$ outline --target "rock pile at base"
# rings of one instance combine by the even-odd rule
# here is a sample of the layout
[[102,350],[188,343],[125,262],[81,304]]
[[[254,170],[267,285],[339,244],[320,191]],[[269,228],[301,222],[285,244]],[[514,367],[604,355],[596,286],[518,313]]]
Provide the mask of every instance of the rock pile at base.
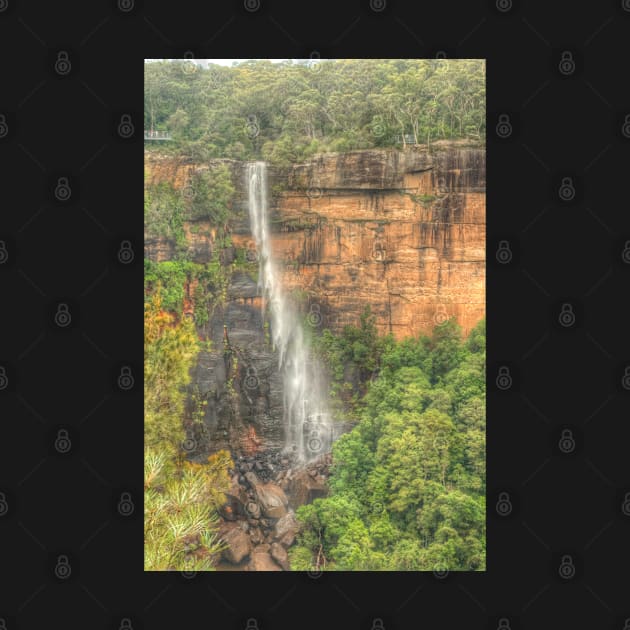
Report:
[[327,482],[331,461],[330,453],[304,465],[300,465],[291,457],[279,452],[267,452],[236,459],[230,488],[226,494],[226,502],[219,511],[222,518],[219,533],[225,545],[222,555],[223,561],[250,571],[267,571],[290,570],[288,551],[295,541],[301,527],[294,513],[297,508],[327,494]]

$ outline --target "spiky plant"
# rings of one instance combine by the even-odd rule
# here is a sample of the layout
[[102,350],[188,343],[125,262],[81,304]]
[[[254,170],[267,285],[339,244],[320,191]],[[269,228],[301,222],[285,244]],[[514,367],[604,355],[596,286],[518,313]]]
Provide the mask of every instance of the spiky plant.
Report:
[[145,504],[144,508],[145,544],[145,570],[153,571],[170,570],[202,571],[213,570],[212,560],[225,548],[217,533],[218,517],[216,510],[224,500],[224,494],[229,482],[227,468],[233,465],[228,452],[222,451],[210,457],[205,465],[192,464],[185,462],[182,467],[177,467],[167,455],[150,450],[145,453]]
[[145,305],[145,410],[144,505],[145,570],[155,571],[168,570],[193,571],[212,570],[212,561],[223,548],[217,534],[218,518],[216,509],[225,501],[224,493],[229,486],[228,468],[234,467],[228,452],[222,451],[210,457],[206,464],[200,465],[185,461],[181,448],[184,437],[183,424],[185,389],[190,379],[190,369],[197,347],[192,323],[185,320],[177,322],[172,315],[162,311],[159,291]]

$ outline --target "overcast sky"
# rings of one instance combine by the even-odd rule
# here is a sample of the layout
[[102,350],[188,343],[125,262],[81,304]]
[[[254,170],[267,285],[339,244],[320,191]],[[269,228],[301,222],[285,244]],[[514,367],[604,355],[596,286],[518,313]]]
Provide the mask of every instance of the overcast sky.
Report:
[[[194,59],[194,61],[203,67],[206,68],[210,63],[225,66],[231,66],[235,62],[240,63],[245,61],[249,61],[249,59]],[[288,59],[265,59],[274,63],[285,61]],[[159,61],[161,60],[155,59],[148,59],[145,61]],[[295,59],[297,60],[292,61],[304,61]]]

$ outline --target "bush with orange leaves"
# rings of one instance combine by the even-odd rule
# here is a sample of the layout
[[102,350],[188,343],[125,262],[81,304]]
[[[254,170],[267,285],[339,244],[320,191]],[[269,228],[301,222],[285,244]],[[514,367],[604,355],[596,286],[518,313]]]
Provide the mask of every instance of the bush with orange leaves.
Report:
[[198,345],[193,324],[186,319],[179,321],[173,315],[162,310],[160,296],[158,291],[145,305],[144,324],[145,358],[144,363],[145,431],[144,473],[144,508],[145,570],[167,570],[194,571],[211,570],[222,545],[217,533],[218,507],[225,502],[224,493],[229,485],[228,469],[234,466],[227,451],[221,451],[211,456],[205,464],[197,464],[185,461],[181,446],[185,436],[183,426],[185,389],[190,380],[189,371],[198,349]]

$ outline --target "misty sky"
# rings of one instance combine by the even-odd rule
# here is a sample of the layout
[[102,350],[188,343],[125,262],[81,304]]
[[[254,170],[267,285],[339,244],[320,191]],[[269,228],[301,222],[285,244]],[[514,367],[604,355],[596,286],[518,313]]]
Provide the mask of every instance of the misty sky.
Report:
[[[231,66],[235,62],[240,63],[245,61],[249,61],[251,59],[194,59],[195,62],[205,68],[211,63],[224,66]],[[288,59],[266,59],[274,63],[285,61]],[[160,60],[154,59],[146,59],[145,61],[158,61]],[[304,61],[296,59],[292,61]]]

